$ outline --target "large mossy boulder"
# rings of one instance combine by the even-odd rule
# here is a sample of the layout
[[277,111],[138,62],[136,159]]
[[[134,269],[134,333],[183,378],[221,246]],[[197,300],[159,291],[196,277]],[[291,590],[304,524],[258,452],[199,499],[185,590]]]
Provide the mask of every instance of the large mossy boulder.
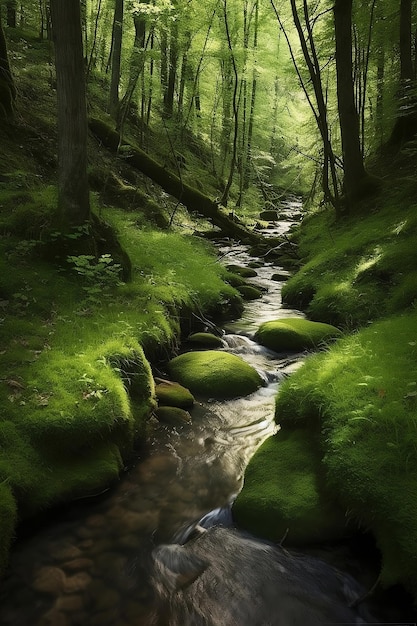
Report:
[[262,378],[254,368],[237,356],[225,352],[212,350],[203,352],[189,352],[176,357],[170,361],[168,366],[171,377],[189,389],[193,394],[221,399],[228,399],[245,396],[259,388],[262,384]]
[[342,335],[341,331],[337,328],[331,325],[319,322],[315,322],[300,318],[285,318],[264,322],[258,329],[255,335],[255,340],[262,345],[277,352],[290,351],[301,351],[307,349],[317,348],[321,344],[334,340]]
[[178,383],[170,381],[161,380],[155,387],[155,391],[156,397],[160,406],[176,407],[182,409],[186,409],[192,407],[194,403],[194,398],[189,390]]
[[233,516],[238,525],[255,535],[274,541],[280,541],[286,536],[285,545],[298,546],[307,545],[339,539],[345,535],[347,530],[345,516],[332,497],[323,487],[322,472],[318,447],[307,431],[299,429],[291,432],[281,431],[266,440],[251,459],[245,473],[244,486],[233,506]]

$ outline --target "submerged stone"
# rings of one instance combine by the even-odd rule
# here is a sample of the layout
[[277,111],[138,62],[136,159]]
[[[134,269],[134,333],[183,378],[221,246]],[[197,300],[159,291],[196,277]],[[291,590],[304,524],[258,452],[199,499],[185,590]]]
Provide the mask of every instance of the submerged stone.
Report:
[[237,287],[237,289],[243,298],[248,301],[258,299],[262,297],[262,291],[256,287],[247,284]]
[[160,406],[165,406],[176,407],[184,409],[191,407],[194,403],[194,398],[189,390],[178,383],[169,381],[160,381],[155,388],[155,393]]
[[262,345],[277,352],[284,351],[301,351],[305,349],[316,348],[322,343],[331,341],[343,335],[339,329],[331,325],[295,317],[293,318],[285,318],[266,322],[260,325],[255,335],[255,340]]
[[190,424],[192,420],[189,412],[177,407],[167,406],[162,406],[155,410],[155,415],[159,421],[173,426],[180,426],[186,424]]
[[202,332],[198,332],[191,335],[187,338],[187,342],[204,348],[211,348],[222,347],[224,344],[221,338],[211,333]]
[[308,432],[301,429],[291,431],[281,431],[266,440],[257,451],[249,463],[245,473],[244,486],[233,506],[233,517],[239,525],[255,535],[274,541],[280,541],[285,537],[285,545],[304,545],[338,539],[346,534],[346,520],[343,512],[335,503],[334,496],[324,490],[319,450]]
[[203,352],[189,352],[181,355],[171,360],[168,367],[172,377],[183,385],[190,389],[193,394],[222,399],[241,397],[250,394],[262,385],[262,378],[254,368],[237,356],[224,352],[211,350]]
[[247,278],[253,277],[257,276],[257,272],[253,268],[231,264],[227,266],[227,270],[233,273],[237,274],[242,277]]

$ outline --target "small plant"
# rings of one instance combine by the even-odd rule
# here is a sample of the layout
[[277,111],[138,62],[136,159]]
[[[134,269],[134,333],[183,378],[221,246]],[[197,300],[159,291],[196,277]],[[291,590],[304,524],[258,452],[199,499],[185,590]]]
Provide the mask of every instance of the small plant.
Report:
[[121,268],[120,264],[114,262],[111,254],[103,254],[97,259],[91,255],[86,255],[68,256],[67,261],[72,267],[74,271],[85,279],[85,285],[83,285],[83,289],[86,295],[86,303],[91,304],[99,304],[103,298],[109,298],[112,291],[123,282],[120,280]]

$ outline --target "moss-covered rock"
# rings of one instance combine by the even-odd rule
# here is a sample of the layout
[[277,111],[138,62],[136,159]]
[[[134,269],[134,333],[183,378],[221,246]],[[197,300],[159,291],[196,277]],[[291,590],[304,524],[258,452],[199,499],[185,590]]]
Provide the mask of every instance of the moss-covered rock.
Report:
[[241,295],[244,299],[245,300],[249,301],[261,298],[263,294],[261,290],[258,288],[254,286],[247,284],[246,285],[238,286],[237,289]]
[[279,282],[283,281],[287,281],[290,276],[290,273],[285,271],[278,271],[280,272],[276,272],[271,276],[271,280]]
[[305,349],[316,348],[322,343],[328,342],[341,336],[341,331],[335,327],[330,325],[318,322],[314,322],[300,318],[285,318],[262,323],[255,335],[255,340],[269,349],[279,352],[284,351],[301,351]]
[[168,367],[172,378],[190,389],[193,394],[224,399],[245,396],[253,392],[262,385],[262,379],[256,370],[237,356],[223,352],[214,350],[205,352],[191,352],[183,354],[171,360]]
[[186,424],[190,424],[192,420],[189,412],[177,407],[169,406],[160,406],[155,412],[157,419],[161,422],[174,426],[180,426]]
[[189,390],[178,383],[170,381],[161,381],[156,385],[155,390],[156,397],[160,406],[177,407],[177,408],[186,409],[192,407],[194,403],[194,398]]
[[223,347],[224,343],[221,338],[211,333],[201,332],[197,332],[199,333],[194,333],[187,338],[187,342],[196,346],[204,348],[212,348]]
[[244,485],[233,506],[233,516],[238,524],[255,535],[279,542],[288,532],[285,542],[289,545],[306,545],[339,538],[346,533],[345,517],[329,493],[323,489],[318,447],[307,431],[299,429],[291,432],[281,431],[266,440],[252,458],[246,470]]
[[250,267],[241,266],[233,264],[231,264],[227,266],[227,270],[244,278],[249,278],[257,276],[257,273],[255,269]]
[[261,220],[266,221],[274,221],[278,220],[278,214],[277,210],[268,209],[263,211],[262,211],[259,216]]

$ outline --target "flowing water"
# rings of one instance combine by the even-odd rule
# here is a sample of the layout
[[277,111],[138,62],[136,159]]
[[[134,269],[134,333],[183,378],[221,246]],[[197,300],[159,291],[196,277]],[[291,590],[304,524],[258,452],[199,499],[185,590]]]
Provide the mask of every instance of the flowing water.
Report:
[[[303,358],[270,352],[253,342],[254,330],[265,320],[303,314],[282,308],[280,295],[282,280],[271,281],[271,277],[279,269],[266,261],[251,282],[267,289],[262,299],[248,303],[241,319],[226,326],[224,349],[240,356],[261,371],[265,386],[248,397],[229,401],[198,401],[192,411],[192,425],[174,429],[152,420],[149,440],[137,464],[124,475],[117,486],[96,501],[74,504],[15,544],[8,575],[1,585],[0,600],[0,625],[5,626],[130,626],[149,625],[152,600],[149,578],[149,555],[154,544],[170,540],[179,530],[208,513],[205,523],[210,524],[210,510],[225,507],[219,514],[228,517],[227,506],[241,487],[244,468],[255,450],[276,428],[274,421],[274,397],[281,380],[299,366]],[[250,258],[245,247],[220,246],[220,253],[225,263],[247,264]],[[291,224],[288,220],[275,225],[280,234]],[[287,206],[290,218],[299,205]]]

